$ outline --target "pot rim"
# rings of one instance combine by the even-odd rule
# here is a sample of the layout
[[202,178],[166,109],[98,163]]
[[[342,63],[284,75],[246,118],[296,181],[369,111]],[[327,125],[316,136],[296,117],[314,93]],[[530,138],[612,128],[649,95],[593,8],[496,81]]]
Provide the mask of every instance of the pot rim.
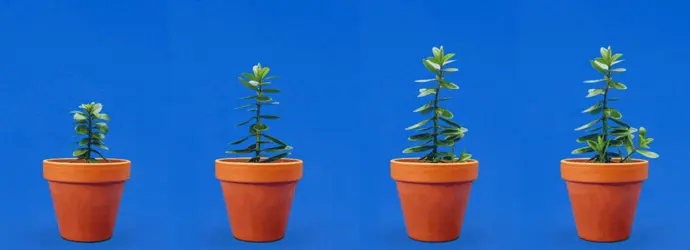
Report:
[[641,159],[631,158],[632,162],[626,163],[602,163],[588,162],[589,158],[567,158],[561,160],[561,163],[567,163],[571,165],[582,166],[593,166],[597,165],[614,166],[629,166],[641,164],[648,164],[648,160]]
[[130,160],[115,158],[106,158],[111,162],[84,163],[86,162],[68,162],[71,161],[77,160],[77,158],[50,158],[48,159],[44,159],[42,163],[49,163],[53,165],[62,166],[114,166],[126,164],[131,164]]
[[479,162],[478,160],[472,159],[469,160],[464,162],[450,162],[438,163],[422,162],[417,159],[419,158],[396,158],[391,160],[390,159],[390,163],[394,163],[404,165],[428,165],[430,164],[435,165],[458,166],[462,166],[475,164]]
[[229,158],[220,158],[215,160],[215,164],[230,165],[235,165],[258,166],[279,166],[292,165],[297,163],[299,164],[303,164],[303,161],[301,159],[291,158],[282,158],[283,161],[279,162],[257,163],[252,162],[240,161],[241,160],[248,160],[252,158],[248,157],[231,157]]

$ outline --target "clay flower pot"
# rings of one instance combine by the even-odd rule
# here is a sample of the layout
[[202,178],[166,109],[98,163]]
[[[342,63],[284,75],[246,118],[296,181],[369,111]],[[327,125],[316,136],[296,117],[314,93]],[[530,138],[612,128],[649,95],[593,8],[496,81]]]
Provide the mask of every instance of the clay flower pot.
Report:
[[108,159],[109,162],[89,163],[79,162],[75,159],[49,159],[43,161],[43,177],[48,180],[60,233],[64,239],[79,242],[98,242],[110,239],[113,233],[119,206],[125,183],[130,177],[130,170],[131,162],[127,160],[115,159]]
[[215,161],[216,177],[220,180],[233,235],[237,239],[250,242],[268,242],[280,240],[284,237],[292,203],[297,183],[302,177],[303,162],[301,160],[284,158],[271,163],[248,163],[249,158],[224,158]]
[[566,159],[561,161],[561,175],[566,182],[575,220],[576,227],[580,237],[585,240],[597,242],[613,242],[625,240],[630,237],[636,208],[642,187],[642,182],[648,178],[648,160],[634,160],[630,163],[596,163],[586,162],[588,159]]
[[459,237],[461,230],[465,212],[469,198],[472,183],[478,176],[478,161],[473,160],[459,163],[431,163],[421,162],[414,158],[404,158],[391,160],[391,176],[396,181],[403,212],[405,223],[409,237],[415,240],[427,242],[442,242],[455,240]]

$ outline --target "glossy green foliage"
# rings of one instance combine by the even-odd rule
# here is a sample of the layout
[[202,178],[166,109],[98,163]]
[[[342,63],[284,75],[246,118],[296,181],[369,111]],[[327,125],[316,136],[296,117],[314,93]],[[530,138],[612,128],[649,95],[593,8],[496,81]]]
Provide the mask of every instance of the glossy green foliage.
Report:
[[[601,98],[583,112],[596,117],[595,119],[575,129],[577,131],[586,131],[587,134],[578,138],[576,142],[586,144],[586,146],[574,150],[572,154],[582,154],[593,153],[591,161],[600,163],[623,162],[630,162],[632,154],[637,153],[649,158],[658,158],[658,154],[647,150],[653,139],[647,137],[645,128],[636,129],[624,122],[621,112],[613,108],[611,104],[619,99],[610,97],[612,90],[624,90],[628,87],[614,79],[614,75],[625,72],[625,68],[614,67],[621,63],[622,54],[614,54],[610,47],[606,48],[601,47],[600,52],[601,56],[589,61],[594,69],[603,75],[603,79],[588,80],[583,83],[592,84],[603,84],[598,88],[589,89],[586,98]],[[638,131],[637,145],[634,142],[634,135]]]
[[[274,76],[268,76],[270,69],[257,64],[253,68],[253,73],[243,73],[239,80],[245,87],[253,91],[254,95],[248,96],[241,99],[254,101],[253,103],[240,106],[235,109],[245,109],[253,114],[252,117],[236,125],[243,126],[248,125],[248,136],[233,142],[229,144],[236,145],[241,144],[251,138],[255,140],[245,148],[234,150],[225,151],[229,154],[253,154],[248,162],[261,163],[272,162],[288,156],[292,147],[278,139],[266,133],[269,128],[265,121],[280,118],[277,116],[264,114],[262,113],[268,106],[280,104],[265,94],[272,93],[277,93],[282,92],[278,89],[270,87],[271,83],[270,80],[278,77]],[[270,156],[269,153],[276,153]]]
[[101,157],[105,162],[109,161],[96,149],[108,150],[104,143],[105,137],[109,130],[109,126],[105,123],[111,120],[108,115],[102,112],[103,104],[91,102],[93,103],[79,105],[80,111],[72,111],[75,128],[78,137],[81,137],[77,143],[80,147],[73,152],[73,156],[80,160],[83,160],[89,163],[97,163],[96,158]]
[[[418,98],[433,97],[433,98],[414,111],[423,115],[430,115],[431,117],[425,119],[405,129],[408,130],[413,130],[419,133],[409,137],[408,140],[418,142],[417,146],[410,147],[404,150],[403,153],[409,153],[428,152],[420,158],[421,161],[437,163],[444,162],[464,162],[470,160],[471,156],[463,150],[456,158],[455,147],[455,143],[462,139],[468,130],[452,120],[454,114],[446,108],[440,106],[441,102],[451,98],[446,98],[440,97],[440,93],[443,89],[452,90],[458,89],[460,87],[446,79],[446,75],[458,71],[458,69],[447,66],[456,60],[450,60],[454,57],[453,53],[445,53],[443,46],[439,48],[434,47],[432,50],[433,56],[422,60],[423,65],[434,74],[434,78],[420,80],[416,80],[417,83],[430,83],[434,85],[419,89]],[[449,147],[449,151],[443,151],[441,147]]]

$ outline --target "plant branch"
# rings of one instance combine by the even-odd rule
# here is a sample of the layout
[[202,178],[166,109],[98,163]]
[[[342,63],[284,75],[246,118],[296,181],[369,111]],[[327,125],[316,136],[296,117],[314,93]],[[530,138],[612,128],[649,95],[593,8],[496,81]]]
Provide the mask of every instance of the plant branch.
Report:
[[[257,129],[258,130],[255,130],[256,135],[255,140],[255,156],[257,163],[260,159],[260,152],[261,142],[260,144],[261,136],[261,131]],[[261,121],[260,118],[261,107],[261,103],[259,99],[257,97],[256,108],[256,126],[258,127]],[[258,97],[262,96],[262,87],[261,85],[263,81],[263,79],[258,79],[257,83],[258,82],[257,86],[258,90],[257,95]]]
[[437,109],[438,105],[439,96],[441,88],[441,83],[443,79],[443,66],[440,62],[439,67],[439,73],[437,76],[437,89],[434,97],[433,112],[433,142],[434,142],[432,154],[432,161],[435,161],[438,150],[438,137],[439,133],[438,131],[439,127],[438,123],[439,117]]

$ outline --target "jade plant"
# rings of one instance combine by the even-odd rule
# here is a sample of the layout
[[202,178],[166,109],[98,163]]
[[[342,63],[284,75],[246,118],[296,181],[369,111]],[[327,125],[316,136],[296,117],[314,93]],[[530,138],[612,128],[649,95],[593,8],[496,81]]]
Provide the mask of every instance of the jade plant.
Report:
[[[418,142],[420,144],[406,149],[402,153],[411,153],[428,152],[418,160],[433,163],[462,162],[470,160],[472,156],[463,150],[458,157],[456,157],[455,148],[455,143],[462,139],[468,130],[457,123],[451,120],[454,116],[452,112],[447,109],[440,106],[441,102],[451,99],[450,97],[441,97],[440,93],[442,89],[454,90],[459,88],[457,85],[447,80],[446,75],[459,70],[457,68],[453,68],[446,66],[455,61],[450,59],[454,57],[453,53],[445,53],[443,46],[432,48],[433,56],[427,58],[422,60],[423,65],[436,76],[430,79],[416,80],[417,83],[433,83],[433,86],[419,89],[418,98],[433,97],[433,98],[414,111],[423,115],[431,115],[431,117],[425,119],[405,129],[421,132],[411,136],[407,140]],[[442,147],[450,147],[445,152]],[[430,123],[432,123],[428,126],[424,126]]]
[[[245,100],[253,100],[255,103],[247,104],[234,109],[245,109],[250,112],[253,112],[253,116],[247,120],[236,125],[241,126],[249,124],[248,131],[250,135],[229,144],[238,145],[252,138],[255,139],[250,145],[243,149],[226,151],[229,154],[253,154],[247,162],[258,163],[264,163],[273,162],[288,156],[292,147],[265,132],[269,128],[265,120],[279,119],[279,116],[263,114],[262,112],[269,106],[280,104],[265,94],[282,92],[279,89],[266,87],[271,84],[270,80],[277,78],[277,76],[267,76],[270,70],[268,67],[262,67],[261,64],[253,65],[253,73],[244,73],[239,77],[239,81],[246,87],[256,93],[254,95],[241,98]],[[267,153],[276,153],[270,157]]]
[[81,110],[69,112],[73,115],[73,119],[75,123],[75,131],[77,132],[77,136],[82,138],[77,143],[80,147],[74,151],[72,155],[78,158],[76,160],[82,160],[88,163],[97,163],[96,157],[100,157],[107,162],[109,161],[96,148],[106,150],[110,149],[104,145],[105,136],[108,132],[109,128],[106,122],[110,121],[109,115],[101,112],[103,107],[102,104],[92,102],[90,103],[80,105]]
[[[584,81],[588,84],[597,83],[604,85],[598,88],[589,89],[587,98],[597,97],[601,99],[582,112],[598,117],[596,119],[575,129],[577,131],[585,131],[590,133],[580,137],[575,141],[588,145],[574,150],[572,154],[581,154],[594,153],[589,161],[597,163],[630,162],[633,154],[637,153],[648,158],[658,158],[659,154],[646,150],[654,139],[647,137],[647,131],[643,126],[638,129],[632,127],[623,121],[621,112],[613,108],[611,104],[620,99],[611,97],[611,90],[626,90],[627,86],[614,79],[615,75],[626,71],[626,69],[615,66],[622,62],[620,53],[613,54],[610,46],[606,48],[600,48],[601,56],[590,61],[593,68],[603,75],[602,79]],[[637,143],[633,143],[636,131],[638,134]],[[624,154],[621,148],[626,149]]]

